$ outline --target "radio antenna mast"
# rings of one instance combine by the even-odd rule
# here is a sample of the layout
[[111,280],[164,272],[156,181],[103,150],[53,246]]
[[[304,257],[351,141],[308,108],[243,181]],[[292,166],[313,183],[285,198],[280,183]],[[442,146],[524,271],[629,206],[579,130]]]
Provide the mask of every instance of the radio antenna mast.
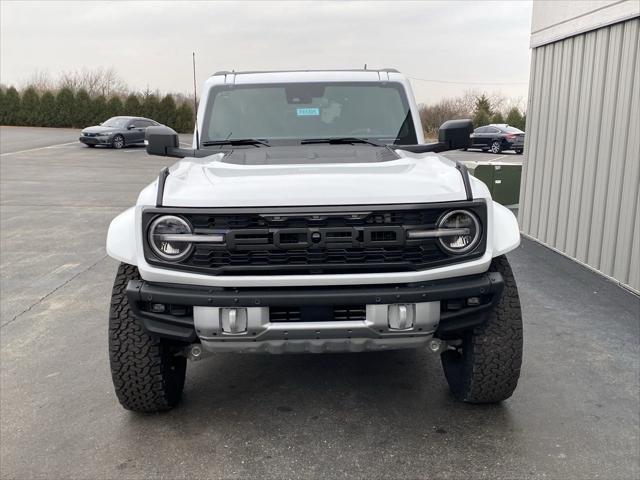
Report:
[[195,129],[196,149],[199,149],[200,145],[198,128],[197,117],[198,104],[197,101],[196,78],[195,56],[195,52],[192,52],[193,74],[194,99],[194,115]]

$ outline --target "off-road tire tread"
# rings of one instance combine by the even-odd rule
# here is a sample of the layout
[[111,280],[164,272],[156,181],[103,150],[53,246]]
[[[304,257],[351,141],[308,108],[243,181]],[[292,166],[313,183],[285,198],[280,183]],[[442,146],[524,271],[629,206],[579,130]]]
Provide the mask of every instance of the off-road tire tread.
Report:
[[125,288],[130,280],[140,278],[137,267],[122,263],[119,267],[113,287],[109,317],[109,354],[112,378],[118,400],[124,408],[138,412],[149,413],[169,410],[177,404],[180,400],[184,384],[186,365],[186,358],[176,356],[169,343],[147,333],[142,326],[134,317],[129,306]]
[[509,263],[505,255],[493,259],[490,270],[501,273],[504,281],[504,290],[500,301],[485,323],[475,328],[464,340],[464,353],[461,358],[456,352],[445,352],[442,356],[443,367],[454,396],[460,400],[471,403],[495,403],[507,399],[513,394],[519,379],[522,360],[523,340],[523,331],[521,309],[517,286]]

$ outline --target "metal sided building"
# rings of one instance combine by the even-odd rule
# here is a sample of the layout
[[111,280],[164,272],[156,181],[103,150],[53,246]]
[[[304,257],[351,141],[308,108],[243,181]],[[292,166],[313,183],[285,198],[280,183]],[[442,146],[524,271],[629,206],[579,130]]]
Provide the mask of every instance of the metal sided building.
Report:
[[532,54],[526,130],[526,155],[523,167],[520,197],[519,221],[523,234],[544,244],[611,278],[638,293],[640,288],[640,0],[586,1],[533,1],[531,42]]

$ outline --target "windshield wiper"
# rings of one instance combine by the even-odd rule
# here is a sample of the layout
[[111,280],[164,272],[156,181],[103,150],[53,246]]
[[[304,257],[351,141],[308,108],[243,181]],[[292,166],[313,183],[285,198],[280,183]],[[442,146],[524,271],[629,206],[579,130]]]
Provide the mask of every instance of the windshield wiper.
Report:
[[380,147],[387,147],[386,144],[363,138],[355,137],[338,137],[336,138],[329,138],[307,139],[301,140],[300,144],[320,144],[324,143],[329,144],[339,144],[362,143]]
[[269,143],[265,140],[256,139],[250,138],[245,138],[243,139],[234,139],[216,140],[206,141],[202,142],[202,146],[230,145],[262,145],[270,147]]

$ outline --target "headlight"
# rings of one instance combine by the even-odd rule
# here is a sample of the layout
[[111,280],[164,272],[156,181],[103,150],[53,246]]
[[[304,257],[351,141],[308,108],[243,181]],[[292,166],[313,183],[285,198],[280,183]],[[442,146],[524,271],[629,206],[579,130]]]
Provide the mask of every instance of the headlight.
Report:
[[107,136],[107,137],[113,134],[111,133],[113,132],[102,132],[98,133],[98,136]]
[[476,215],[469,211],[465,210],[456,210],[445,213],[438,222],[438,229],[442,231],[451,230],[451,235],[439,235],[438,240],[443,249],[450,253],[457,254],[462,254],[471,251],[478,243],[481,237],[481,227]]
[[180,236],[191,236],[192,231],[191,227],[187,221],[179,217],[170,215],[165,215],[154,220],[148,230],[148,241],[155,254],[164,260],[175,262],[185,258],[192,251],[192,243],[184,240]]

